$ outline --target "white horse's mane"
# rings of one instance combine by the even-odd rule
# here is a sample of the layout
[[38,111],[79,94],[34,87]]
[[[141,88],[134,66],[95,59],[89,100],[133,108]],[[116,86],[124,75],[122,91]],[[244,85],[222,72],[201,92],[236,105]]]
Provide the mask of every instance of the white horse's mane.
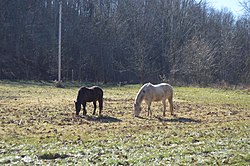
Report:
[[142,101],[145,94],[145,88],[150,85],[153,85],[151,83],[147,83],[143,85],[138,92],[135,99],[135,103],[140,104],[141,104]]

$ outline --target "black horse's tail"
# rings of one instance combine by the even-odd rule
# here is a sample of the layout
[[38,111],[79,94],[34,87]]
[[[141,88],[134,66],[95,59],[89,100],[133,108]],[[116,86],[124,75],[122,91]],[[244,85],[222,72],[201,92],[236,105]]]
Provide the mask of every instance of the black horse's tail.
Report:
[[100,111],[103,109],[103,98],[99,100],[99,107]]
[[101,95],[100,95],[98,100],[99,104],[99,115],[100,115],[103,108],[103,91],[101,89]]

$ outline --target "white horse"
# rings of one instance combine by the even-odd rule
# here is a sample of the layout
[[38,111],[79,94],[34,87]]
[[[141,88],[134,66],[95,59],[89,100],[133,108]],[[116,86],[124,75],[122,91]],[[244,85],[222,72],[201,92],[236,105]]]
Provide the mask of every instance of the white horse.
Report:
[[143,100],[145,101],[148,106],[148,115],[152,116],[152,111],[150,110],[151,102],[154,101],[162,101],[163,105],[163,116],[165,116],[166,106],[166,99],[168,99],[170,105],[170,109],[171,115],[175,115],[173,113],[173,90],[172,86],[166,83],[162,83],[155,85],[154,85],[150,83],[147,83],[143,85],[138,92],[136,98],[135,97],[134,110],[134,116],[137,117],[138,117],[141,111],[141,104]]

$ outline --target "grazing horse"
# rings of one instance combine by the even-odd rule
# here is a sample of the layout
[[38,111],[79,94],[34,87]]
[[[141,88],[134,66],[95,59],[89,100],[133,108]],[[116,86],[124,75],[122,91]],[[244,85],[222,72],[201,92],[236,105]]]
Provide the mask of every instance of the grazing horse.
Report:
[[151,102],[154,101],[161,101],[163,104],[163,116],[165,116],[166,106],[166,99],[168,99],[170,105],[170,109],[171,115],[175,115],[173,113],[173,90],[172,86],[166,83],[162,83],[155,85],[154,85],[150,83],[147,83],[143,85],[138,92],[136,98],[135,97],[134,110],[134,116],[137,117],[138,117],[141,111],[141,104],[143,100],[145,101],[148,106],[148,115],[152,116],[152,111],[150,110]]
[[94,108],[93,115],[95,115],[96,107],[96,101],[98,101],[99,105],[99,115],[101,115],[101,113],[103,106],[103,91],[100,87],[96,86],[92,86],[94,87],[81,87],[78,92],[77,99],[78,100],[74,101],[75,103],[76,115],[79,115],[79,113],[81,109],[81,105],[83,105],[83,115],[86,115],[87,113],[86,106],[87,102],[93,102]]

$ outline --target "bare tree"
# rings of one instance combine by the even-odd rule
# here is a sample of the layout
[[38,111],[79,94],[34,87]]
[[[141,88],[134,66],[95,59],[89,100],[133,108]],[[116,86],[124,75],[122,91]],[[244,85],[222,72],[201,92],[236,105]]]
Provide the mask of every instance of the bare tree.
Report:
[[[87,81],[117,82],[122,80],[130,82],[159,81],[159,75],[164,76],[168,79],[183,82],[207,84],[213,82],[224,80],[233,84],[250,82],[250,61],[249,54],[250,50],[249,9],[249,0],[245,0],[241,3],[245,10],[245,15],[236,19],[230,11],[226,10],[219,11],[212,8],[204,1],[186,0],[84,0],[62,0],[63,6],[62,33],[62,80],[71,80],[72,70],[76,80]],[[0,7],[0,54],[1,58],[0,65],[0,79],[42,79],[49,80],[57,78],[57,45],[59,0],[21,1],[22,0],[10,1],[4,0]]]

